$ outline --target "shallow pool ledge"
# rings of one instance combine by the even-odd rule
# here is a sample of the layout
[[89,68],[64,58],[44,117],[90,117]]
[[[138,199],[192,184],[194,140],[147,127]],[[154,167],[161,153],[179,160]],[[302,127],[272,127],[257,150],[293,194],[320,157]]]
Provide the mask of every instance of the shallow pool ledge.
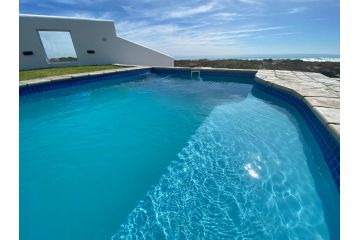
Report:
[[269,87],[284,91],[298,98],[302,99],[305,104],[311,109],[318,118],[329,130],[337,139],[339,142],[340,138],[340,79],[327,77],[319,73],[303,72],[276,70],[258,70],[255,79],[256,82]]

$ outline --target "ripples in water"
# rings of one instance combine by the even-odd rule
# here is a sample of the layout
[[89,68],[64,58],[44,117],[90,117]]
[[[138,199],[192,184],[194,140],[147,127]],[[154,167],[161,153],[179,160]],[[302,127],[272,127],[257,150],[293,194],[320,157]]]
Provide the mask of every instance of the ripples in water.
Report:
[[129,215],[126,222],[121,225],[119,230],[111,239],[121,239],[329,239],[329,234],[324,218],[323,207],[314,185],[314,181],[306,162],[315,157],[306,144],[302,142],[297,128],[286,115],[251,96],[242,102],[224,104],[216,107],[190,139],[187,146],[178,154],[178,158],[171,162],[167,172]]

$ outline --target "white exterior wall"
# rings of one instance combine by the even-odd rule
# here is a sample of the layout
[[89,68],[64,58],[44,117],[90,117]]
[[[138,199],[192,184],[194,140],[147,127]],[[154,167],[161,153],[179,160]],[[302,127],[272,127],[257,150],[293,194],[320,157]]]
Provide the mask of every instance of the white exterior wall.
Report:
[[[152,66],[168,66],[172,67],[174,64],[174,58],[145,47],[139,45],[124,39],[117,37],[113,21],[56,17],[46,16],[20,15],[20,47],[19,45],[20,70],[31,69],[66,66],[100,65],[105,64],[122,64]],[[77,61],[65,63],[49,63],[38,33],[39,30],[69,31],[71,36],[78,59]],[[31,51],[35,54],[27,56],[23,55],[23,51]],[[94,50],[95,54],[88,54],[86,50]],[[106,37],[106,41],[102,40]]]

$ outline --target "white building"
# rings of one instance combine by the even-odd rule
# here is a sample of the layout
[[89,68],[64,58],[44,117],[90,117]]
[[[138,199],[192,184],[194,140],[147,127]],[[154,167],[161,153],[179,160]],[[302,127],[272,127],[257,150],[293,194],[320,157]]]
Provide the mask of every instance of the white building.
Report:
[[[114,22],[107,20],[85,19],[65,17],[30,15],[20,15],[20,42],[19,51],[20,57],[20,70],[31,69],[55,67],[112,64],[139,65],[150,66],[174,66],[174,58],[170,56],[132,42],[116,36],[116,32]],[[61,41],[59,40],[53,44],[43,39],[46,34],[57,36],[55,34],[67,36],[71,46],[65,46],[73,52],[73,58],[64,58],[60,60],[52,57],[46,47],[52,46],[55,51]]]

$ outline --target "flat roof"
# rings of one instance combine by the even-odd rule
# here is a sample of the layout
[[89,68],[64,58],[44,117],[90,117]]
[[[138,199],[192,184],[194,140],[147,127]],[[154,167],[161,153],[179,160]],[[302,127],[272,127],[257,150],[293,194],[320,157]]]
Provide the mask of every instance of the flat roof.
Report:
[[19,14],[20,17],[24,17],[39,18],[48,18],[61,19],[78,20],[96,21],[100,21],[111,22],[113,23],[113,20],[99,19],[90,18],[80,17],[62,16],[44,15],[25,14]]

